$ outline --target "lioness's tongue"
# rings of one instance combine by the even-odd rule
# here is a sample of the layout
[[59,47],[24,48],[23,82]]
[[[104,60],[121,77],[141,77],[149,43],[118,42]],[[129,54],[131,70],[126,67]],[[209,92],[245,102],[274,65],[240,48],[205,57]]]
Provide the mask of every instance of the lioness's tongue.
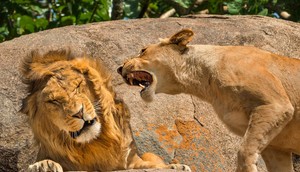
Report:
[[151,83],[148,81],[144,81],[142,84],[147,87],[150,86]]

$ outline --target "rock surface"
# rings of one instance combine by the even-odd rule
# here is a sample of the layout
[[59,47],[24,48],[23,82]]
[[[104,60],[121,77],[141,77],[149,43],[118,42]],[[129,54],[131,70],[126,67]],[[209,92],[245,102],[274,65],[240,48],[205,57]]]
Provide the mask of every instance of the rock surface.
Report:
[[[27,166],[34,161],[37,152],[30,129],[26,121],[26,115],[18,113],[21,98],[25,96],[25,89],[19,78],[18,69],[21,58],[34,49],[39,49],[43,51],[65,47],[70,47],[77,52],[85,52],[92,57],[101,58],[113,75],[113,83],[118,94],[129,106],[132,116],[131,122],[134,135],[141,154],[148,151],[159,154],[168,162],[173,159],[191,166],[194,171],[212,172],[221,171],[235,171],[236,154],[240,139],[230,133],[217,118],[210,105],[188,95],[181,95],[171,96],[163,94],[157,95],[155,102],[148,104],[143,102],[139,96],[139,88],[127,87],[115,70],[127,57],[137,54],[142,47],[150,43],[157,43],[159,38],[163,38],[169,36],[183,28],[191,28],[195,33],[195,37],[190,44],[241,45],[255,46],[275,53],[293,57],[300,58],[300,24],[271,18],[255,16],[190,16],[185,18],[151,19],[145,19],[96,23],[79,26],[71,26],[49,30],[24,36],[0,44],[0,119],[0,171],[26,171]],[[264,171],[264,164],[260,160],[259,171]],[[146,170],[133,170],[139,172]]]

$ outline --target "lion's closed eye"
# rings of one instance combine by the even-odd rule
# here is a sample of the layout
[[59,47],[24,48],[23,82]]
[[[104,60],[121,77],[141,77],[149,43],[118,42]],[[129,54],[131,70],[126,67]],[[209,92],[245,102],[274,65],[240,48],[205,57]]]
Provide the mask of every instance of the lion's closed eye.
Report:
[[83,81],[80,81],[72,92],[74,95],[74,93],[77,94],[81,93],[83,88],[82,88],[84,84],[83,85]]
[[47,103],[48,103],[59,106],[61,105],[61,102],[58,100],[54,99],[52,100],[48,100]]
[[80,89],[80,83],[75,89],[73,92],[77,94],[79,94],[81,92]]

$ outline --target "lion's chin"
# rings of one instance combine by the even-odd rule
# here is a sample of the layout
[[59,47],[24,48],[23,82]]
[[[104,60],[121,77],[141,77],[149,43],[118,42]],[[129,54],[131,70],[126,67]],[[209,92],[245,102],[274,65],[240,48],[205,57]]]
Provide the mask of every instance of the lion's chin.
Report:
[[101,128],[101,124],[98,122],[97,122],[92,126],[91,126],[86,130],[83,131],[78,137],[74,138],[75,141],[79,143],[86,143],[91,141],[95,139],[99,136]]

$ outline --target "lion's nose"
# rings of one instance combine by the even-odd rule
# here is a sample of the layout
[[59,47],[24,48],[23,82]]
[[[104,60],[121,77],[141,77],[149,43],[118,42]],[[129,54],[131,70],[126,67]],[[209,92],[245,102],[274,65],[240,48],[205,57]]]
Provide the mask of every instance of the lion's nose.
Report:
[[123,67],[121,65],[119,68],[118,66],[117,72],[121,75],[122,75],[122,71]]
[[72,115],[72,117],[79,118],[79,119],[83,119],[83,106],[76,114]]

